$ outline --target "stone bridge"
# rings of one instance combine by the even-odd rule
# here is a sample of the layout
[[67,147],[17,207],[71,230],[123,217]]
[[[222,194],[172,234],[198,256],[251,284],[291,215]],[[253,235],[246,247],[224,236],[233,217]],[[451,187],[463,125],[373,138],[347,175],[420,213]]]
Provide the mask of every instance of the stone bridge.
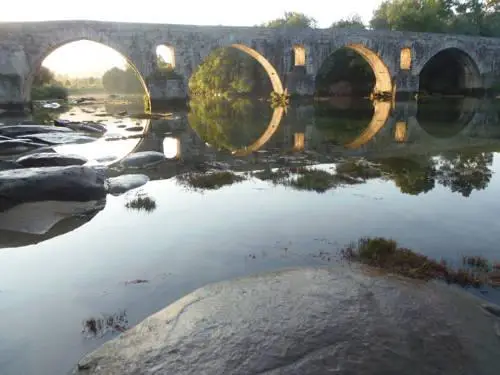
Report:
[[[122,54],[141,76],[145,88],[152,99],[187,98],[187,81],[211,51],[223,47],[234,47],[250,55],[260,62],[269,75],[274,91],[281,92],[286,88],[291,94],[310,95],[314,93],[316,76],[320,68],[331,54],[341,48],[346,47],[356,51],[365,58],[373,69],[376,79],[375,91],[399,96],[418,92],[421,72],[436,56],[447,54],[449,61],[461,67],[462,75],[459,79],[462,89],[489,89],[499,75],[497,67],[500,63],[500,39],[437,34],[344,29],[309,29],[209,26],[198,26],[80,21],[53,21],[26,23],[0,23],[0,104],[22,105],[31,101],[30,92],[34,77],[43,61],[51,52],[65,44],[81,40],[90,40],[110,47]],[[150,78],[157,69],[156,47],[160,45],[170,47],[173,52],[175,70],[184,79],[171,90],[163,90],[155,86]]]

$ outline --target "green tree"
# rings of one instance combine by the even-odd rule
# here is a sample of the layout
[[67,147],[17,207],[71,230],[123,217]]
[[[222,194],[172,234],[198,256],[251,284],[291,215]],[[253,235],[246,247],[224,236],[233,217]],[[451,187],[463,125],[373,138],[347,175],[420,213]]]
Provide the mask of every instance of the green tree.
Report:
[[198,69],[189,81],[189,88],[194,95],[213,96],[230,96],[246,94],[256,94],[263,91],[270,91],[268,87],[262,90],[262,82],[268,81],[268,77],[259,72],[264,70],[259,66],[257,61],[250,56],[239,51],[233,48],[226,48],[213,51]]
[[453,13],[451,2],[446,0],[386,0],[375,10],[370,24],[373,29],[382,29],[403,31],[426,32],[444,32],[448,31]]
[[144,93],[144,89],[140,80],[135,71],[129,66],[124,70],[115,67],[109,70],[103,75],[102,79],[102,83],[104,88],[108,93],[131,94],[140,94]]
[[404,31],[449,33],[489,36],[500,36],[500,18],[499,14],[500,4],[499,0],[386,0],[375,10],[370,24],[372,28]]
[[55,83],[55,75],[52,71],[47,68],[43,66],[41,66],[37,74],[35,75],[33,83],[34,85],[39,86]]
[[313,18],[299,12],[285,12],[283,17],[272,20],[264,23],[262,26],[272,28],[284,27],[299,28],[315,28],[318,22]]
[[360,29],[366,29],[366,27],[362,21],[361,17],[356,14],[348,18],[342,19],[332,23],[331,28],[341,28]]

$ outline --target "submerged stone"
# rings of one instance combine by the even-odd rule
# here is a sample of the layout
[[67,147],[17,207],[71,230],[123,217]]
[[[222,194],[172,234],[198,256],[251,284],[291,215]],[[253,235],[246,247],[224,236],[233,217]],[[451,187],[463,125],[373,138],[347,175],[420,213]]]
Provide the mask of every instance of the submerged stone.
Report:
[[214,284],[197,290],[150,317],[82,359],[72,373],[82,375],[128,375],[137,374],[216,375],[223,374],[256,375],[300,374],[305,375],[333,374],[344,375],[358,374],[453,375],[495,375],[500,367],[500,342],[495,332],[497,318],[483,313],[478,298],[456,288],[434,282],[424,283],[413,280],[377,275],[358,268],[337,267],[332,269],[320,268],[294,269]]
[[16,162],[21,165],[25,167],[41,167],[58,166],[81,165],[85,164],[88,160],[86,158],[76,155],[67,155],[56,153],[37,153],[35,154],[27,155],[19,158]]
[[117,177],[109,178],[107,182],[108,186],[108,192],[113,195],[119,195],[124,193],[130,190],[144,185],[149,181],[149,177],[145,175],[141,174],[129,174],[123,175]]

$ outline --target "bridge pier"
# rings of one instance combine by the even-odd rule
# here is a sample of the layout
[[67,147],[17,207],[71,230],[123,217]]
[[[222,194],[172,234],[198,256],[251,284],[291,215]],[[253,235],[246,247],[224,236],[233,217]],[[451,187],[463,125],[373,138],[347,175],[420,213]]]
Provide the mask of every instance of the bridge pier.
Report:
[[291,96],[313,96],[315,93],[315,79],[314,75],[308,74],[304,66],[297,66],[292,69],[292,71],[286,74],[285,79],[285,86]]
[[150,78],[146,80],[146,84],[149,92],[152,105],[154,107],[161,104],[171,102],[184,101],[188,98],[188,94],[187,85],[183,79]]
[[415,100],[415,96],[419,91],[419,76],[412,75],[411,71],[400,70],[394,79],[395,101],[402,101]]

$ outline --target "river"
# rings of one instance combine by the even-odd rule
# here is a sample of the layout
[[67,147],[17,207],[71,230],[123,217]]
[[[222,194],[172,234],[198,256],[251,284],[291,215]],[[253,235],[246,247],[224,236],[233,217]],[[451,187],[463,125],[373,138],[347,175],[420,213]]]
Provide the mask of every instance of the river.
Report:
[[[110,165],[132,152],[153,150],[163,152],[168,158],[161,166],[139,171],[151,177],[148,184],[119,196],[108,195],[103,209],[93,216],[64,218],[43,234],[0,230],[0,374],[5,375],[55,375],[68,373],[81,356],[189,292],[210,282],[293,266],[334,264],[339,248],[364,236],[392,237],[402,245],[458,265],[464,256],[480,256],[499,262],[500,222],[497,217],[500,210],[500,126],[500,107],[495,101],[474,99],[433,100],[395,104],[338,98],[315,102],[293,104],[285,110],[271,108],[268,103],[239,99],[232,102],[194,100],[188,109],[161,112],[150,118],[140,115],[141,106],[92,102],[56,112],[37,110],[31,118],[0,118],[6,124],[27,120],[50,123],[55,118],[77,121],[97,121],[107,126],[107,132],[93,143],[57,146],[56,151],[87,156],[90,165]],[[250,173],[269,168],[294,168],[307,165],[327,172],[350,160],[366,160],[382,169],[384,178],[367,178],[360,183],[330,186],[269,181]],[[205,169],[207,164],[231,169],[245,177],[243,181],[213,189],[196,189],[185,184],[178,175]],[[156,203],[148,210],[126,207],[138,194],[152,199]],[[490,301],[500,302],[498,290],[488,287],[470,291]],[[103,319],[110,327],[93,334],[89,330],[89,321]]]

